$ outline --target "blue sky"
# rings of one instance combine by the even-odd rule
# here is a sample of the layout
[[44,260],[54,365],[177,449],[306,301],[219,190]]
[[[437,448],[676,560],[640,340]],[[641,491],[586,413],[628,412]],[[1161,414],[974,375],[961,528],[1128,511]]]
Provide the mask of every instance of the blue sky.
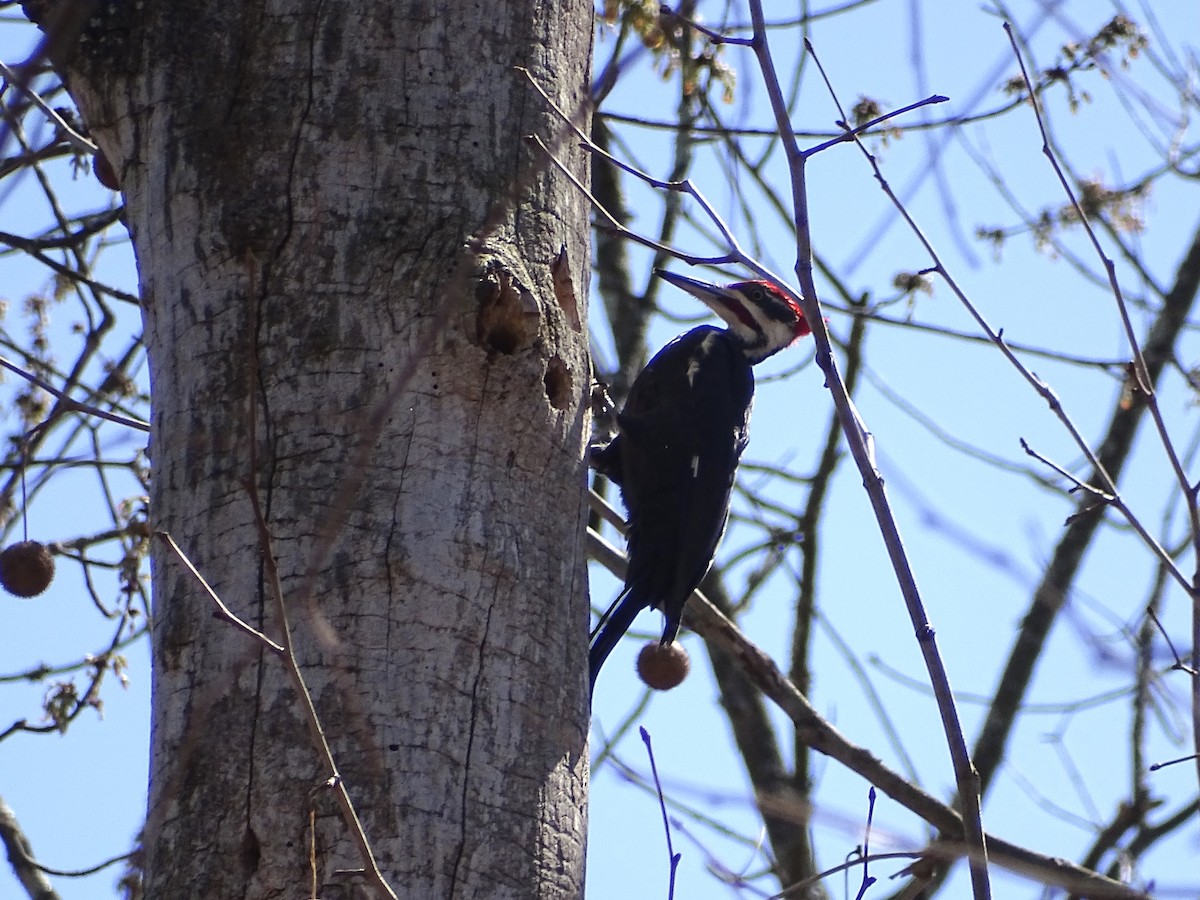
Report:
[[[987,696],[1073,499],[1037,486],[1027,473],[1053,474],[1023,456],[1020,438],[1057,463],[1080,472],[1081,455],[1043,401],[995,351],[911,330],[875,327],[867,341],[870,376],[857,402],[877,442],[881,468],[954,687],[962,693]],[[1126,359],[1128,351],[1110,292],[1022,237],[1009,240],[996,265],[991,249],[973,238],[975,226],[1011,226],[1019,220],[970,156],[985,158],[1025,209],[1057,208],[1067,202],[1043,154],[1034,116],[1026,110],[960,131],[911,134],[876,151],[889,180],[980,312],[1011,341],[1096,359]],[[1114,702],[1081,712],[1051,706],[1128,686],[1129,678],[1106,657],[1128,658],[1122,628],[1133,628],[1153,572],[1149,554],[1112,527],[1089,555],[1076,597],[1054,633],[1030,700],[1051,705],[1027,715],[1016,731],[1013,754],[985,808],[985,825],[997,834],[1056,855],[1078,858],[1115,807],[1111,788],[1128,782],[1127,707]],[[901,767],[831,634],[836,632],[866,669],[926,788],[945,798],[954,788],[947,752],[932,698],[886,674],[895,671],[922,684],[928,680],[857,473],[845,466],[837,477],[825,529],[818,600],[829,627],[817,636],[813,701],[853,740]],[[893,109],[937,92],[951,101],[924,111],[930,118],[976,114],[1005,103],[997,85],[1018,71],[999,17],[972,5],[878,3],[813,25],[811,39],[846,107],[867,95]],[[853,292],[886,299],[894,273],[928,267],[929,258],[879,189],[859,151],[841,145],[811,161],[808,181],[815,250],[834,265]],[[1114,185],[1134,180],[1158,163],[1136,125],[1169,121],[1171,102],[1144,57],[1106,79],[1095,73],[1076,81],[1092,98],[1071,113],[1064,89],[1049,93],[1048,120],[1077,172]],[[729,749],[728,730],[693,640],[697,675],[679,690],[657,698],[635,720],[654,736],[659,771],[690,787],[680,794],[751,837],[756,833],[742,765]],[[607,769],[593,779],[589,894],[614,897],[635,884],[644,895],[666,896],[666,852],[654,797]],[[758,392],[747,461],[794,460],[790,469],[804,474],[823,435],[830,402],[812,364]],[[820,786],[814,832],[823,863],[833,865],[860,842],[868,787],[856,777],[818,759]],[[791,270],[794,241],[745,176],[735,181],[712,157],[691,176],[745,239],[751,225],[739,222],[735,194],[747,196],[770,266],[783,274]],[[1144,210],[1148,229],[1134,243],[1158,279],[1168,279],[1196,226],[1196,192],[1178,186],[1152,191]],[[1094,32],[1116,12],[1111,4],[1009,4],[1041,67],[1051,66],[1062,43]],[[1090,440],[1100,436],[1120,382],[1098,370],[1030,357],[1026,363],[1058,392],[1070,417]],[[731,895],[705,871],[707,852],[731,867],[762,868],[751,850],[684,819],[702,846],[684,844],[678,896]],[[1126,497],[1155,532],[1176,489],[1149,433],[1122,484]],[[635,640],[609,661],[596,705],[597,728],[612,730],[641,696],[631,673]],[[742,622],[748,634],[780,661],[786,660],[790,585],[781,579]],[[943,284],[931,294],[887,309],[893,317],[978,333],[970,318]],[[1159,759],[1187,753],[1165,735],[1187,733],[1185,679],[1167,677]],[[1181,446],[1194,438],[1193,400],[1178,378],[1167,378],[1160,399]],[[805,79],[798,130],[830,128],[837,114],[818,78]],[[885,798],[874,821],[906,850],[920,845],[925,831]],[[750,94],[748,124],[764,125],[767,111],[748,53],[727,55],[738,72],[739,103]],[[1195,768],[1180,765],[1154,775],[1152,789],[1176,800],[1195,794]],[[605,109],[646,116],[649,77],[627,80]],[[997,471],[950,447],[902,406],[913,408],[945,435],[1009,462],[1019,473]],[[1164,104],[1162,119],[1134,118],[1118,97],[1133,81]],[[1189,35],[1185,3],[1155,3],[1162,36]],[[1196,892],[1189,866],[1157,868],[1160,887]],[[1177,591],[1166,607],[1177,643],[1186,646],[1187,606]],[[1197,832],[1193,826],[1157,858],[1196,858]],[[969,743],[973,741],[986,708],[966,701],[958,708]],[[621,135],[647,160],[662,137],[626,128]],[[634,731],[620,745],[621,758],[644,773],[645,754]],[[1029,896],[1034,889],[999,874],[996,896]],[[1100,267],[1079,233],[1063,242],[1094,270]],[[796,57],[794,42],[775,45],[785,82]],[[687,297],[667,294],[662,301],[681,316],[695,309]],[[1143,294],[1137,278],[1118,265],[1129,299]],[[731,555],[752,539],[732,529],[723,550]],[[806,348],[769,362],[777,370],[798,364]],[[688,252],[713,253],[705,239],[679,239]],[[847,334],[847,318],[828,312],[834,334]],[[651,633],[658,625],[649,613],[637,625]],[[663,323],[659,343],[682,327]],[[923,79],[912,68],[917,51],[925,64]],[[784,185],[777,159],[767,176]],[[593,598],[607,603],[597,576]],[[834,294],[818,276],[825,300]]]
[[[880,466],[955,689],[987,696],[1035,582],[1074,500],[1036,484],[1028,473],[1050,474],[1021,453],[1021,437],[1062,466],[1080,471],[1080,454],[1044,403],[994,350],[911,329],[878,326],[868,336],[868,377],[857,402],[877,442]],[[972,235],[976,226],[1010,226],[1018,219],[971,156],[988,161],[1021,205],[1034,211],[1066,203],[1044,156],[1032,113],[1027,109],[962,130],[913,133],[875,149],[887,176],[980,311],[1011,341],[1103,360],[1128,356],[1110,292],[1022,236],[1009,241],[998,258]],[[925,788],[946,798],[954,783],[933,700],[890,672],[926,682],[920,655],[858,477],[846,464],[834,482],[821,562],[813,703],[850,737],[896,767],[903,766],[835,637],[847,642],[877,689]],[[129,648],[129,686],[105,688],[103,717],[85,713],[66,736],[19,735],[0,743],[0,787],[46,865],[83,868],[128,850],[143,816],[148,738],[148,658],[144,644]],[[899,123],[978,113],[1005,103],[996,85],[1017,71],[999,16],[977,5],[882,1],[815,24],[810,36],[844,104],[869,95],[892,109],[937,92],[951,99]],[[1034,709],[1016,730],[1013,756],[984,811],[988,830],[1048,853],[1076,859],[1094,836],[1089,824],[1107,820],[1128,780],[1127,705],[1111,703],[1084,710]],[[695,671],[683,688],[654,698],[634,721],[652,734],[660,774],[675,798],[751,839],[749,845],[686,817],[674,840],[683,854],[677,897],[730,896],[707,870],[710,858],[735,871],[762,869],[753,845],[757,822],[699,644],[687,637]],[[1067,615],[1055,630],[1031,700],[1063,704],[1127,686],[1125,628],[1134,627],[1154,570],[1146,550],[1115,526],[1094,547]],[[859,152],[846,144],[820,154],[808,167],[815,249],[836,267],[853,292],[888,298],[894,274],[929,266],[928,256],[895,216]],[[1095,72],[1077,79],[1092,97],[1072,113],[1063,90],[1051,90],[1047,110],[1055,134],[1078,172],[1119,185],[1157,165],[1148,132],[1172,118],[1171,96],[1145,57],[1106,79]],[[666,896],[666,854],[656,797],[607,766],[593,776],[588,897]],[[113,630],[86,598],[77,568],[61,562],[54,588],[35,602],[0,597],[0,675],[71,658],[102,646]],[[830,403],[808,346],[771,361],[766,375],[807,363],[784,379],[760,383],[747,462],[781,463],[804,474],[824,436]],[[718,153],[708,153],[691,176],[747,243],[753,230],[772,269],[790,273],[795,242],[743,174],[733,178]],[[820,759],[814,833],[823,864],[840,862],[861,840],[867,784]],[[1197,188],[1178,181],[1147,199],[1138,248],[1155,278],[1168,280],[1196,225]],[[1010,3],[1008,7],[1044,68],[1065,41],[1092,33],[1116,11],[1111,3]],[[1089,440],[1098,437],[1121,384],[1104,371],[1031,357],[1029,364],[1058,391],[1071,418]],[[1147,432],[1122,484],[1128,500],[1155,532],[1182,533],[1163,452]],[[61,540],[93,529],[94,482],[79,478],[39,497],[30,510],[32,535]],[[609,661],[596,695],[594,747],[642,697],[630,667],[639,642],[627,641]],[[742,622],[747,634],[782,664],[790,638],[791,583],[778,575]],[[635,60],[604,110],[668,119],[675,102],[644,56]],[[1195,823],[1148,860],[1165,896],[1195,896],[1199,833]],[[944,285],[887,308],[892,317],[972,332],[978,330]],[[1186,683],[1167,676],[1152,751],[1160,760],[1187,753]],[[729,122],[764,126],[768,109],[749,55],[730,47],[725,57],[738,72],[737,103],[722,110]],[[928,837],[920,824],[882,796],[876,806],[876,846],[915,850]],[[1178,53],[1200,38],[1192,0],[1152,3],[1161,31]],[[1174,374],[1164,382],[1161,403],[1181,447],[1197,436],[1193,396]],[[28,185],[2,198],[0,230],[31,234],[49,215]],[[4,256],[0,287],[11,306],[47,285],[45,270]],[[19,717],[35,718],[47,685],[0,684],[0,730]],[[837,115],[819,80],[807,73],[796,128],[829,130]],[[1177,765],[1150,779],[1169,810],[1196,791],[1195,767]],[[621,126],[639,162],[662,176],[666,133]],[[53,879],[65,900],[110,896],[118,866],[86,879]],[[953,448],[912,414],[912,408],[957,440],[1012,463],[1017,472],[1001,472]],[[73,178],[65,166],[55,168],[72,203],[102,205],[108,196],[85,175]],[[32,36],[28,25],[0,24],[0,55],[9,64],[23,58]],[[130,291],[136,284],[129,247],[115,247],[105,256],[106,277]],[[1188,621],[1181,591],[1169,591],[1163,622],[1184,647]],[[645,188],[628,185],[638,224],[653,230],[658,202]],[[776,32],[773,47],[785,82],[797,63],[795,37]],[[1122,103],[1131,83],[1165,106],[1157,120]],[[616,750],[638,774],[648,769],[636,728]],[[965,697],[958,710],[970,743],[986,709]],[[661,300],[674,316],[699,316],[694,300],[666,289]],[[77,339],[65,314],[50,323],[63,360]],[[1033,896],[1037,888],[997,874],[996,897]],[[617,585],[593,565],[593,601],[606,606]],[[124,453],[134,453],[142,437],[115,427],[102,433]],[[688,326],[660,319],[652,331],[652,350]],[[718,559],[738,553],[755,535],[735,526]],[[677,240],[682,249],[708,253],[712,245],[691,229]],[[1075,231],[1064,242],[1095,270],[1095,258]],[[1122,284],[1133,301],[1143,292],[1136,276],[1121,263]],[[846,335],[849,320],[832,306],[826,313],[834,335]],[[602,355],[608,347],[598,302],[592,322]],[[0,898],[19,890],[8,871],[0,869]],[[596,64],[605,63],[613,42],[600,36]],[[660,620],[647,612],[636,628],[654,633]],[[649,273],[649,257],[634,249],[635,271]],[[777,186],[784,176],[776,157],[765,170]],[[720,19],[722,5],[701,3],[709,22]],[[729,576],[732,590],[745,584],[744,566]],[[1185,365],[1195,358],[1194,334],[1184,343]],[[796,500],[796,492],[772,486],[779,500]],[[1145,25],[1145,8],[1130,6],[1129,15]],[[123,327],[135,333],[136,319],[123,310]],[[738,214],[739,195],[754,212]],[[823,300],[834,294],[819,277]],[[1134,309],[1136,327],[1150,317]]]

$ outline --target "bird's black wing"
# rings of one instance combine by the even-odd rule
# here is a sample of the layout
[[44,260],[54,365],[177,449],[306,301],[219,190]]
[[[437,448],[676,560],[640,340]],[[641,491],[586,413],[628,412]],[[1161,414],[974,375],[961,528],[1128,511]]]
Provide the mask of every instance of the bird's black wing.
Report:
[[701,325],[665,346],[637,377],[619,417],[621,485],[630,525],[627,537],[629,564],[624,597],[596,640],[591,653],[592,677],[641,608],[661,608],[666,618],[663,641],[674,640],[685,601],[709,568],[726,523],[731,491],[738,461],[747,441],[747,430],[753,395],[753,376],[749,362],[727,331]]

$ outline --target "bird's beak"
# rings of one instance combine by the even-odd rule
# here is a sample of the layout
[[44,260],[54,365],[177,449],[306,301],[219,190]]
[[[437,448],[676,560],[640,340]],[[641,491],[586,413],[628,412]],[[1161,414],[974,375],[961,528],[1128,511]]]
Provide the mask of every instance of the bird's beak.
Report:
[[655,274],[659,277],[694,296],[703,302],[727,323],[731,326],[744,325],[737,311],[743,308],[743,301],[736,293],[722,286],[661,269],[655,269]]

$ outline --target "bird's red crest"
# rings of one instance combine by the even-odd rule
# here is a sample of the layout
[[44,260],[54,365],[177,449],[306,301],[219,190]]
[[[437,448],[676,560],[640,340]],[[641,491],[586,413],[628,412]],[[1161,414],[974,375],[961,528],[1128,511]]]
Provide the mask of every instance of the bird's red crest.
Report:
[[769,295],[796,317],[794,329],[794,340],[811,334],[812,330],[799,304],[774,284],[764,280],[752,280],[733,284],[728,287],[740,290],[749,298],[754,300],[754,291],[760,291]]

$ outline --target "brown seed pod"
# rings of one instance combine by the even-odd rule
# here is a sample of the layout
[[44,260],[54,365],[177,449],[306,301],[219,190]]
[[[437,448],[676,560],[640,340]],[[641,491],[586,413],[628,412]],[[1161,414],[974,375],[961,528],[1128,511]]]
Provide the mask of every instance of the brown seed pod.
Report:
[[93,172],[100,184],[109,189],[115,191],[120,191],[119,180],[111,163],[103,153],[98,152],[93,158]]
[[24,541],[9,546],[0,553],[0,586],[12,594],[22,597],[34,597],[44,592],[53,580],[55,569],[53,557],[45,545],[36,541]]
[[690,668],[690,657],[682,645],[676,641],[664,646],[658,642],[652,642],[645,645],[639,653],[637,660],[637,669],[639,676],[646,685],[656,690],[669,690],[679,685],[688,675]]

